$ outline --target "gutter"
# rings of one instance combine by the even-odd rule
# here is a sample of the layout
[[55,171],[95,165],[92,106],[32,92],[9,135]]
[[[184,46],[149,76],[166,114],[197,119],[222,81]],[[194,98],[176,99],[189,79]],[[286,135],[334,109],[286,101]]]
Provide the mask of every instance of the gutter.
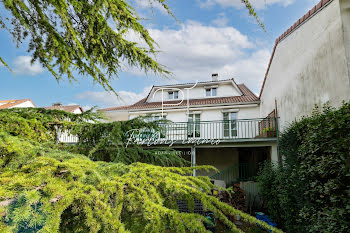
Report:
[[[258,107],[260,103],[261,102],[249,102],[251,103],[241,104],[228,105],[226,104],[217,104],[213,106],[214,105],[199,105],[192,107],[194,106],[190,106],[190,110],[213,110],[218,109],[237,108],[241,108]],[[133,114],[144,113],[152,113],[162,111],[162,108],[151,108],[149,109],[135,109],[135,111],[129,110],[129,113],[135,113]],[[163,111],[166,112],[183,111],[187,111],[187,108],[183,108],[186,106],[181,106],[183,107],[171,108],[166,108],[168,109],[163,108]]]

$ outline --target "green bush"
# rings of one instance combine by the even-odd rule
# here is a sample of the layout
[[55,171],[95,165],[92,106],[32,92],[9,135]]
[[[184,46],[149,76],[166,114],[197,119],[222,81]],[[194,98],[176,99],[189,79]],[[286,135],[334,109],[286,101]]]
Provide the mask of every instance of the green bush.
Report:
[[[205,219],[202,215],[191,213],[180,213],[177,208],[176,199],[187,200],[190,208],[194,206],[194,200],[200,200],[206,210],[214,212],[218,220],[222,222],[226,227],[234,232],[243,232],[230,221],[230,217],[239,214],[244,221],[253,224],[258,223],[278,233],[282,232],[259,221],[255,218],[219,201],[216,197],[211,195],[211,191],[214,187],[208,177],[192,177],[193,167],[165,167],[142,163],[125,164],[117,160],[113,162],[93,161],[86,156],[75,152],[73,148],[55,144],[50,136],[55,131],[51,127],[51,122],[60,123],[59,116],[60,112],[54,112],[34,109],[26,110],[0,111],[0,232],[34,232],[49,233],[62,232],[66,233],[89,232],[103,233],[160,232],[207,232],[204,225]],[[107,128],[115,126],[96,123],[92,128],[99,130],[99,124],[105,133]],[[78,121],[73,120],[61,123],[73,128]],[[15,121],[25,127],[25,132],[20,131],[21,127],[11,128]],[[110,139],[122,143],[118,137],[112,138],[117,134],[112,134]],[[97,144],[91,143],[92,147],[99,144],[102,137],[98,136]],[[213,169],[208,166],[202,166],[195,169]],[[87,140],[91,137],[86,134],[83,138]],[[88,130],[83,120],[84,130]],[[61,119],[66,121],[66,116]]]
[[349,170],[350,158],[350,103],[346,103],[338,110],[325,106],[322,112],[316,108],[312,115],[292,124],[280,137],[280,150],[283,160],[283,164],[266,164],[259,174],[258,180],[261,192],[266,202],[269,215],[287,232],[350,232],[350,174]]

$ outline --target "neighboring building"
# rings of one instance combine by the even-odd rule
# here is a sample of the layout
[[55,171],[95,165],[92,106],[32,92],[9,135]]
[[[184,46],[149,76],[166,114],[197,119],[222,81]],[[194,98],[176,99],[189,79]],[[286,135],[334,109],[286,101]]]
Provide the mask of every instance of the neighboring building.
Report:
[[103,112],[105,117],[109,120],[107,121],[126,121],[129,119],[128,106],[121,106],[117,107],[108,108],[100,109],[96,110],[102,112]]
[[280,129],[285,129],[290,123],[304,115],[310,115],[316,104],[321,106],[328,101],[331,106],[338,107],[345,101],[350,100],[350,0],[323,0],[302,17],[290,28],[277,39],[275,45],[260,94],[261,105],[260,106],[260,116],[264,116],[275,109],[277,110],[280,124]]
[[[135,137],[140,140],[144,140],[145,144],[154,141],[153,147],[166,146],[172,143],[172,147],[182,151],[186,158],[192,161],[192,165],[212,165],[220,170],[231,169],[235,170],[235,176],[231,176],[226,182],[249,179],[256,174],[259,163],[267,159],[277,161],[276,127],[276,120],[273,115],[269,118],[258,119],[260,99],[243,84],[236,84],[235,79],[218,80],[217,75],[213,75],[213,81],[194,83],[159,86],[153,86],[147,97],[132,105],[113,108],[100,109],[113,119],[117,119],[119,114],[127,114],[129,119],[144,115],[148,121],[154,121],[162,119],[167,119],[169,123],[161,123],[164,129],[159,136],[150,131],[148,135],[143,132]],[[202,171],[201,175],[212,175],[216,172],[207,173]]]
[[[70,105],[64,106],[60,103],[54,103],[53,105],[48,107],[43,107],[46,109],[50,109],[61,110],[72,113],[77,114],[81,114],[84,112],[83,108],[79,105]],[[58,138],[57,139],[56,138],[57,142],[66,143],[77,143],[78,141],[78,137],[73,135],[70,135],[69,132],[66,131],[58,133],[60,134]]]
[[60,103],[54,103],[53,105],[48,107],[43,107],[46,109],[52,109],[61,110],[72,113],[76,114],[80,114],[84,112],[83,108],[79,105],[68,105],[64,106]]
[[35,108],[36,106],[32,101],[31,99],[21,99],[19,100],[4,100],[0,101],[0,109],[20,108]]

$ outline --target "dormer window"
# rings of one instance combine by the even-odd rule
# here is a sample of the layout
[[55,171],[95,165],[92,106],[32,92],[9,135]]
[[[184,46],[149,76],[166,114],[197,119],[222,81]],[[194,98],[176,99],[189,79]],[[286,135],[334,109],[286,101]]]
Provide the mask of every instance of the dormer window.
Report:
[[206,96],[208,97],[213,96],[217,96],[217,88],[216,87],[214,88],[206,88]]
[[179,98],[178,91],[172,91],[168,92],[168,99],[178,99]]

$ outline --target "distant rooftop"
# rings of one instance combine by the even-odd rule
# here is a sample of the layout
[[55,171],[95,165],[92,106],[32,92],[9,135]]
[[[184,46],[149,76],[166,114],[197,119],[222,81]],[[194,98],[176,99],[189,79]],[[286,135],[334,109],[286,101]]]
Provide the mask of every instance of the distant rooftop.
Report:
[[51,109],[62,110],[64,111],[73,113],[76,109],[80,109],[82,113],[83,112],[84,112],[83,108],[79,105],[69,105],[63,106],[63,105],[59,103],[57,103],[53,104],[54,105],[47,107],[43,107],[46,109]]
[[0,109],[4,109],[16,107],[16,105],[18,105],[26,102],[29,101],[35,106],[35,105],[32,101],[31,99],[21,99],[17,100],[1,100],[0,103]]

